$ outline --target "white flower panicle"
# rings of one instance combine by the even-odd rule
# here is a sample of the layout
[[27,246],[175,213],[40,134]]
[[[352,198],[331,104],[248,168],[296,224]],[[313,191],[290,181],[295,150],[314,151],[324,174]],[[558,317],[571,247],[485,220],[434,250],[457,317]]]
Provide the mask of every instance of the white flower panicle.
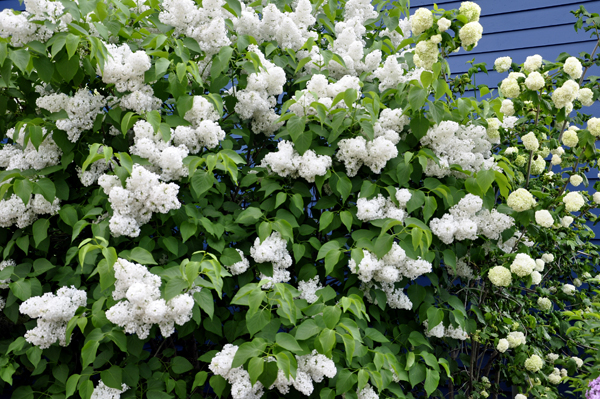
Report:
[[36,105],[40,108],[45,109],[51,112],[57,112],[64,109],[69,117],[66,119],[60,119],[56,121],[57,128],[66,132],[71,142],[76,142],[84,131],[91,129],[98,114],[102,113],[106,103],[106,98],[97,92],[93,93],[87,88],[82,88],[77,91],[72,98],[63,93],[55,94],[50,94],[39,97],[36,101]]
[[433,234],[437,235],[444,243],[449,244],[456,240],[461,241],[466,239],[477,240],[479,233],[491,239],[498,239],[503,231],[514,225],[514,219],[507,215],[500,213],[496,210],[489,211],[482,208],[483,202],[481,198],[472,194],[468,194],[457,204],[450,208],[449,213],[445,214],[442,218],[433,218],[429,224]]
[[473,172],[484,170],[493,169],[496,165],[491,153],[492,143],[489,138],[485,127],[472,125],[462,126],[452,121],[443,121],[429,129],[427,133],[421,140],[421,144],[431,148],[439,160],[439,164],[429,160],[425,171],[426,176],[444,177],[452,174],[464,178],[464,174],[450,169],[450,165],[459,165],[463,170]]
[[[11,259],[7,259],[0,262],[0,271],[4,270],[7,267],[12,266],[16,266],[16,262]],[[0,289],[5,289],[9,288],[10,279],[0,280]]]
[[315,292],[324,287],[320,283],[318,275],[307,281],[298,281],[298,289],[301,293],[300,298],[305,300],[311,304],[318,300],[318,297]]
[[567,295],[575,295],[576,291],[576,287],[574,285],[570,284],[564,284],[561,289],[562,289],[563,293],[564,293]]
[[14,128],[9,129],[5,132],[7,137],[13,140],[13,144],[5,144],[0,150],[0,167],[10,170],[15,169],[22,170],[35,169],[40,170],[50,166],[57,165],[60,161],[62,151],[55,142],[52,137],[52,133],[48,134],[46,128],[42,128],[42,133],[45,137],[37,149],[30,139],[25,147],[24,145],[25,131],[26,127],[23,127],[17,136]]
[[375,391],[371,385],[367,383],[365,387],[361,390],[357,392],[357,399],[379,399],[379,396]]
[[292,265],[292,259],[287,249],[287,244],[286,240],[282,238],[279,232],[275,231],[262,242],[257,236],[250,252],[251,256],[256,263],[263,263],[270,262],[273,267],[273,274],[271,278],[261,273],[259,278],[268,282],[262,286],[266,289],[272,288],[274,284],[288,282],[291,278],[290,272],[286,269]]
[[184,177],[188,176],[189,170],[183,163],[183,159],[188,155],[188,148],[182,144],[177,147],[170,145],[172,140],[166,141],[163,140],[162,135],[158,132],[155,133],[151,124],[143,120],[138,120],[133,127],[134,135],[134,145],[130,147],[131,154],[137,155],[148,160],[152,165],[149,169],[160,175],[160,179],[164,181],[178,180]]
[[221,351],[216,354],[211,361],[209,368],[215,375],[219,375],[226,379],[232,385],[231,394],[234,399],[260,399],[264,393],[264,388],[261,382],[257,381],[253,386],[248,371],[244,370],[242,366],[236,368],[232,368],[232,362],[239,347],[231,344],[226,344]]
[[30,343],[43,349],[49,348],[54,343],[58,341],[61,346],[66,346],[66,332],[67,324],[80,306],[85,306],[87,302],[87,293],[83,290],[79,290],[73,287],[63,287],[58,290],[56,294],[50,293],[29,298],[19,306],[19,312],[33,318],[37,318],[37,326],[26,333],[24,338]]
[[126,384],[122,384],[121,390],[118,389],[107,387],[101,379],[98,384],[94,389],[90,398],[91,399],[120,399],[120,395],[130,388]]
[[325,377],[332,378],[337,374],[337,370],[333,361],[324,355],[320,354],[314,349],[311,354],[300,356],[296,356],[297,366],[296,379],[290,376],[289,379],[285,377],[285,373],[280,369],[278,373],[277,379],[269,389],[277,388],[280,394],[285,395],[289,393],[290,386],[294,386],[294,388],[306,396],[310,396],[314,390],[314,383],[322,382]]
[[[52,35],[53,31],[65,31],[67,26],[72,20],[71,14],[65,12],[65,7],[61,2],[44,0],[29,0],[24,3],[25,7],[25,11],[16,15],[12,9],[4,9],[0,14],[0,37],[10,40],[10,44],[15,47],[20,47],[31,41],[37,40],[41,42],[46,42]],[[34,22],[47,21],[57,26],[50,28],[47,24]]]
[[197,41],[201,50],[209,57],[218,52],[220,48],[232,44],[227,34],[227,30],[224,18],[229,16],[225,9],[221,7],[226,4],[224,0],[209,0],[202,2],[202,7],[198,8],[197,4],[192,0],[165,0],[162,4],[162,10],[159,15],[159,20],[163,23],[175,27],[175,34],[187,36]]
[[[380,81],[379,88],[382,92],[390,88],[395,88],[398,84],[411,81],[412,80],[419,80],[421,73],[425,70],[421,66],[414,69],[409,69],[408,63],[399,63],[396,56],[388,56],[385,60],[383,66],[378,68],[373,72],[373,76]],[[438,49],[436,45],[435,52],[435,57],[437,58]],[[399,54],[402,55],[409,50]]]
[[551,309],[552,309],[553,305],[550,299],[549,299],[545,297],[540,297],[537,302],[539,309],[543,311],[547,311]]
[[229,271],[232,275],[238,275],[244,273],[250,266],[249,262],[247,258],[245,258],[244,254],[241,250],[237,249],[236,250],[239,254],[241,258],[242,259],[238,262],[237,262],[232,265],[227,267]]
[[226,134],[217,122],[219,119],[219,115],[212,104],[205,98],[201,96],[194,96],[192,108],[184,114],[184,119],[190,122],[192,126],[177,126],[172,133],[172,137],[173,143],[177,146],[185,146],[191,154],[196,154],[204,147],[211,149],[219,145],[219,142],[225,139]]
[[122,97],[119,103],[120,107],[124,110],[132,110],[137,113],[141,114],[155,110],[159,110],[162,105],[162,100],[154,96],[154,92],[151,86],[147,85],[143,85],[142,87]]
[[51,204],[40,194],[30,195],[26,206],[21,198],[14,194],[8,199],[4,199],[0,201],[0,227],[8,227],[15,225],[20,229],[27,227],[37,220],[38,215],[45,214],[55,215],[60,211],[60,200],[56,197]]
[[464,340],[468,339],[468,334],[460,326],[456,327],[450,325],[446,328],[442,322],[441,322],[430,330],[429,329],[428,321],[426,319],[423,323],[425,330],[425,335],[428,337],[432,337],[442,338],[447,337],[459,340]]
[[260,166],[264,167],[282,177],[290,177],[295,178],[299,176],[310,182],[314,182],[317,176],[324,176],[331,167],[332,163],[331,157],[324,155],[318,155],[312,150],[308,150],[302,155],[295,151],[293,143],[286,140],[283,140],[278,143],[278,151],[269,153],[265,155]]
[[167,301],[161,298],[159,287],[162,283],[160,277],[151,273],[142,265],[119,258],[114,264],[115,278],[115,288],[112,295],[114,300],[122,300],[105,312],[108,320],[124,329],[126,333],[137,334],[140,339],[146,339],[153,325],[158,324],[164,338],[174,333],[174,324],[182,325],[191,319],[194,300],[190,294],[181,294]]
[[403,221],[406,215],[405,203],[398,207],[388,198],[382,197],[384,196],[378,193],[378,196],[372,199],[360,198],[357,201],[357,218],[362,221],[368,221],[385,218],[397,219],[398,220]]
[[263,133],[268,136],[276,132],[283,123],[274,123],[280,117],[273,109],[277,102],[275,97],[283,93],[283,87],[287,79],[284,70],[266,59],[264,55],[256,45],[250,45],[247,50],[257,55],[262,65],[260,72],[254,73],[249,75],[246,88],[241,90],[237,90],[233,87],[233,95],[237,98],[238,102],[235,106],[235,112],[243,119],[252,119],[252,129],[254,133]]
[[144,73],[151,68],[150,58],[143,49],[132,52],[130,48],[126,43],[119,46],[105,43],[108,54],[103,70],[98,69],[97,73],[102,76],[103,82],[107,84],[115,84],[116,89],[121,92],[138,90],[142,88],[144,84]]
[[174,183],[164,183],[159,181],[159,176],[138,164],[133,164],[131,176],[127,178],[125,188],[123,188],[117,176],[104,174],[98,179],[98,183],[109,197],[109,201],[113,211],[113,215],[110,220],[109,225],[112,235],[116,237],[123,235],[134,237],[139,235],[141,226],[149,222],[154,212],[166,213],[173,209],[179,209],[181,205],[177,197],[179,187]]
[[373,140],[368,142],[361,136],[355,138],[339,140],[339,148],[336,157],[345,164],[347,175],[351,177],[355,176],[362,165],[369,167],[373,173],[379,174],[388,161],[398,155],[398,151],[395,145],[389,140],[383,136],[378,137]]

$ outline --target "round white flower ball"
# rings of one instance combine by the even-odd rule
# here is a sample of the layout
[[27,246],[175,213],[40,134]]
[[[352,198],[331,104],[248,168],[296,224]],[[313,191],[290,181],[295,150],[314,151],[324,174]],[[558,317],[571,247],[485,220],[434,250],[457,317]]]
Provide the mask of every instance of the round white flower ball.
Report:
[[530,209],[534,206],[536,202],[531,193],[527,190],[523,188],[519,188],[510,194],[507,200],[507,205],[517,212],[525,211]]
[[533,372],[538,372],[543,366],[543,361],[539,356],[534,354],[525,361],[525,368],[530,371]]
[[568,216],[564,216],[561,220],[561,225],[566,228],[567,228],[571,225],[574,220],[573,217],[566,215]]
[[439,34],[431,36],[429,40],[433,43],[435,44],[439,44],[442,40],[442,38],[441,34]]
[[562,162],[562,158],[559,155],[555,154],[554,154],[551,159],[551,164],[554,165],[558,165]]
[[582,285],[582,281],[578,278],[575,278],[573,281],[573,285],[576,287],[580,287]]
[[517,394],[515,397],[515,399],[527,399],[527,396],[526,396],[522,394]]
[[579,90],[579,91],[577,99],[581,102],[583,106],[589,106],[593,105],[594,102],[593,97],[593,93],[591,89],[587,88],[583,88]]
[[567,146],[573,148],[577,146],[579,140],[578,137],[577,132],[574,130],[566,130],[563,134],[562,139],[562,143]]
[[530,275],[536,267],[535,259],[534,261],[530,256],[526,254],[521,253],[517,254],[510,267],[510,271],[520,277],[524,277]]
[[555,368],[556,372],[557,371],[559,372],[557,373],[554,372],[549,375],[548,376],[548,381],[553,384],[556,385],[561,383],[562,378],[558,369],[559,368]]
[[535,262],[536,262],[536,266],[534,269],[535,271],[542,272],[544,269],[545,265],[545,261],[542,259],[536,259]]
[[554,261],[554,255],[550,253],[544,253],[541,258],[545,263],[550,263]]
[[576,191],[566,194],[563,200],[565,204],[565,207],[568,212],[577,212],[582,208],[585,203],[583,196],[579,192]]
[[508,340],[503,338],[499,340],[496,348],[500,353],[504,353],[509,348],[509,344]]
[[538,150],[539,146],[539,142],[534,133],[530,132],[522,137],[522,142],[526,149],[530,151],[534,151]]
[[541,211],[536,211],[535,216],[536,223],[542,226],[547,228],[552,227],[553,223],[554,225],[554,220],[550,212],[546,210],[539,210]]
[[459,31],[459,36],[462,45],[465,49],[469,46],[473,45],[477,45],[478,41],[482,38],[483,28],[479,22],[470,22],[464,25]]
[[500,90],[503,96],[507,98],[517,98],[520,94],[520,89],[518,81],[514,78],[508,77],[502,81],[500,86]]
[[564,284],[562,287],[562,291],[567,295],[574,295],[576,291],[576,287],[574,285],[568,284]]
[[459,9],[459,13],[467,17],[469,22],[479,21],[481,10],[480,6],[475,3],[470,1],[466,1],[461,3],[461,5]]
[[551,300],[545,297],[540,297],[537,302],[539,309],[543,311],[547,311],[551,309],[552,308],[552,304]]
[[542,275],[537,271],[533,271],[531,274],[532,281],[532,285],[538,285],[541,283],[542,279]]
[[483,390],[480,392],[480,396],[484,398],[488,398],[489,397],[489,393],[486,392],[488,391]]
[[514,105],[511,99],[506,99],[502,101],[502,106],[501,104],[500,112],[504,114],[506,116],[513,116],[515,112]]
[[495,68],[497,72],[501,73],[505,72],[511,67],[512,59],[512,58],[507,56],[505,57],[500,57],[495,60],[494,67]]
[[581,76],[583,72],[583,68],[581,63],[577,58],[573,57],[568,57],[564,64],[564,70],[571,78],[575,79],[579,79]]
[[451,25],[451,21],[446,18],[442,17],[437,22],[438,27],[440,32],[442,32],[442,33],[449,29],[449,28]]
[[510,285],[512,281],[512,276],[510,270],[502,266],[495,266],[488,271],[488,277],[494,286],[506,287]]
[[572,175],[569,180],[572,185],[576,187],[580,185],[583,181],[583,178],[579,175]]
[[[514,348],[526,344],[526,340],[525,335],[521,332],[517,331],[513,331],[508,334],[507,338],[510,348]],[[518,323],[517,326],[518,328]]]
[[588,120],[587,125],[587,129],[592,135],[596,137],[600,136],[600,118],[595,117]]
[[575,362],[578,368],[580,368],[582,367],[584,363],[583,360],[577,357],[571,357]]
[[414,15],[410,19],[411,29],[414,35],[418,35],[422,33],[428,29],[433,26],[433,16],[432,12],[428,9],[424,8],[420,8],[415,11]]
[[537,71],[541,66],[543,60],[541,56],[537,54],[536,55],[530,56],[527,57],[523,67],[523,69],[529,72]]
[[600,192],[595,192],[593,195],[593,200],[596,204],[600,204]]
[[525,83],[526,87],[531,90],[536,91],[544,87],[545,83],[544,77],[538,72],[537,71],[529,74],[530,75],[526,78]]

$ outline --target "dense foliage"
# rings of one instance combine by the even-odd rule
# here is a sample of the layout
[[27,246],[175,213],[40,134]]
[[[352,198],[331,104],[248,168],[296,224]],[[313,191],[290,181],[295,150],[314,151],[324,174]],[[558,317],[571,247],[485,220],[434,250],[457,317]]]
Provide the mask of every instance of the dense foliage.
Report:
[[[0,18],[0,127],[5,139],[0,154],[0,309],[0,391],[16,398],[115,398],[284,397],[357,398],[446,396],[452,398],[484,398],[511,387],[516,396],[557,398],[557,385],[571,381],[578,389],[597,376],[597,324],[570,322],[556,310],[568,310],[567,316],[584,320],[595,317],[593,297],[596,249],[589,241],[593,234],[587,224],[600,196],[575,187],[589,185],[584,173],[597,166],[596,137],[600,136],[600,120],[581,113],[600,96],[596,77],[585,79],[589,66],[600,64],[596,51],[575,57],[562,53],[554,63],[533,55],[519,65],[507,57],[496,60],[495,71],[509,74],[496,90],[471,84],[477,71],[489,72],[483,64],[474,64],[468,74],[452,78],[445,58],[454,51],[470,51],[482,37],[479,5],[465,1],[458,10],[420,9],[408,18],[408,2],[283,0],[241,3],[237,0],[61,0],[25,0],[27,12],[2,11]],[[598,36],[599,17],[580,8],[575,27]],[[596,354],[584,362],[583,348]],[[478,97],[462,96],[473,89]]]

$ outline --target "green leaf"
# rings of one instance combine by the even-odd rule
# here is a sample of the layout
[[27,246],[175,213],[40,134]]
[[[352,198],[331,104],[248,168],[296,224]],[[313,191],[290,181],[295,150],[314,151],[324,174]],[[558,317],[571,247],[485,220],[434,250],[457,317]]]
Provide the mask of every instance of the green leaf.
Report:
[[380,259],[384,256],[391,250],[394,240],[394,236],[387,234],[385,234],[378,237],[375,243],[374,251],[378,258]]
[[427,98],[427,90],[417,86],[412,86],[409,92],[408,99],[411,109],[415,112],[419,111],[424,105]]
[[340,396],[345,393],[351,390],[356,383],[358,378],[356,374],[353,373],[346,369],[341,369],[336,376],[337,379],[336,384],[336,395]]
[[253,357],[257,357],[263,354],[263,352],[266,347],[266,343],[261,339],[256,339],[251,342],[247,342],[240,345],[236,353],[232,362],[232,368],[235,368],[241,366],[249,359]]
[[427,309],[427,313],[428,329],[429,331],[443,321],[443,312],[441,309],[434,307],[436,306],[431,306]]
[[9,283],[9,287],[14,296],[23,301],[28,300],[31,296],[31,282],[28,280],[24,280],[22,278],[12,283]]
[[250,361],[248,366],[249,376],[250,374],[251,383],[254,385],[258,379],[262,372],[263,374],[265,361],[260,357],[253,357]]
[[48,219],[39,219],[33,224],[32,228],[35,246],[37,249],[40,243],[47,238],[47,231],[50,224]]
[[295,336],[296,340],[305,340],[314,336],[318,334],[322,330],[316,323],[314,319],[307,319],[297,328]]
[[409,381],[411,385],[413,388],[424,380],[425,380],[426,376],[426,368],[424,364],[420,363],[415,363],[411,369],[409,371]]
[[351,212],[347,211],[343,211],[341,212],[340,213],[340,218],[345,227],[348,229],[348,233],[352,231],[352,227],[353,217]]
[[102,380],[106,386],[112,388],[122,390],[122,369],[114,364],[107,370],[102,371],[100,375]]
[[439,373],[438,371],[427,368],[426,371],[426,376],[424,386],[425,389],[428,397],[432,395],[432,394],[437,388],[439,383],[440,377]]
[[65,399],[66,399],[73,395],[77,387],[77,384],[79,380],[80,376],[79,374],[72,374],[68,379],[66,383],[66,394]]
[[96,353],[99,346],[99,342],[94,340],[89,340],[83,347],[81,353],[82,368],[84,368],[91,363],[96,359]]
[[385,343],[390,342],[383,334],[376,329],[372,328],[369,328],[365,329],[365,337],[370,339],[376,342]]
[[192,387],[192,392],[197,387],[201,387],[205,384],[208,374],[206,371],[201,371],[196,374]]
[[222,72],[226,72],[228,68],[231,57],[234,49],[229,46],[223,46],[219,52],[213,59],[210,70],[210,75],[213,80],[217,78]]
[[435,212],[437,208],[437,202],[434,196],[427,196],[424,198],[425,202],[423,212],[424,221],[427,222],[432,217]]
[[30,58],[30,54],[27,50],[23,49],[12,51],[9,52],[9,57],[13,62],[23,73],[27,73],[27,66],[29,62]]
[[14,390],[12,393],[11,398],[14,399],[33,399],[34,397],[34,393],[32,387],[29,385],[22,385]]
[[66,46],[67,52],[69,59],[74,55],[77,49],[78,45],[80,41],[80,37],[75,35],[71,33],[69,33],[66,38]]
[[237,216],[236,223],[247,225],[254,224],[261,219],[263,215],[262,211],[258,208],[254,207],[248,207]]
[[47,201],[52,203],[56,196],[56,189],[54,183],[49,178],[43,178],[38,180],[38,181],[34,183],[34,193],[43,195],[43,196]]
[[183,242],[184,244],[190,237],[194,236],[197,230],[197,226],[196,224],[189,221],[185,221],[181,223],[180,229],[181,233]]
[[33,186],[32,182],[28,179],[18,179],[14,181],[13,188],[14,192],[23,202],[26,206],[28,204],[30,197],[33,191]]
[[482,170],[478,172],[476,176],[476,180],[478,185],[481,190],[481,194],[484,195],[488,190],[490,188],[496,177],[495,171],[490,169],[491,170]]
[[180,356],[176,356],[178,357],[174,357],[171,361],[171,370],[178,374],[182,374],[187,372],[193,369],[193,365],[184,357]]
[[195,195],[198,199],[202,197],[204,193],[208,192],[213,185],[214,181],[214,177],[213,173],[209,173],[204,170],[197,170],[192,177],[191,182],[192,188],[194,191]]
[[189,288],[189,283],[180,277],[174,277],[168,281],[165,287],[164,296],[165,301],[168,301],[173,298],[182,293],[184,289]]
[[157,264],[153,257],[151,253],[145,249],[141,247],[136,247],[129,253],[129,259],[144,265],[152,264],[155,265]]
[[74,78],[76,74],[79,69],[79,62],[80,60],[79,55],[75,54],[74,56],[70,58],[65,54],[56,64],[56,68],[65,81],[66,82],[70,82]]
[[204,289],[198,293],[194,293],[194,297],[201,309],[206,312],[208,316],[212,319],[214,314],[214,302],[211,291]]
[[426,135],[429,128],[429,120],[424,116],[422,112],[419,112],[411,117],[410,125],[411,131],[415,138],[419,140]]
[[298,344],[295,338],[291,334],[287,333],[276,333],[276,343],[283,348],[288,350],[293,353],[299,353],[303,351],[303,350]]

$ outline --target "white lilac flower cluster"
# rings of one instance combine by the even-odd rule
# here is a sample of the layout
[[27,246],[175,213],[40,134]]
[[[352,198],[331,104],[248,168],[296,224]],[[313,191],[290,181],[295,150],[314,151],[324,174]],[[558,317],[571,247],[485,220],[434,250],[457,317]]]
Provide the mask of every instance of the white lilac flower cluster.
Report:
[[283,94],[283,86],[286,82],[286,76],[284,70],[266,59],[264,55],[256,45],[250,45],[247,50],[257,55],[260,60],[262,67],[260,72],[253,73],[248,76],[246,89],[236,90],[235,85],[232,89],[232,94],[237,98],[238,102],[235,106],[235,111],[241,119],[252,119],[252,129],[254,133],[263,133],[268,136],[278,130],[282,123],[274,123],[280,117],[274,110],[276,103],[276,96]]
[[489,138],[485,127],[472,125],[462,126],[452,121],[443,121],[429,129],[427,133],[421,140],[422,144],[432,149],[434,153],[439,159],[439,163],[431,161],[428,162],[425,172],[427,176],[444,177],[452,174],[458,177],[464,177],[463,173],[451,170],[450,165],[459,165],[464,171],[475,172],[497,168],[491,153],[491,147],[492,143]]
[[97,73],[102,76],[102,81],[106,84],[115,84],[116,89],[121,92],[141,90],[144,84],[144,73],[151,68],[150,58],[143,49],[132,52],[130,48],[126,43],[119,46],[105,43],[108,53],[103,70],[98,69]]
[[[382,93],[384,90],[397,87],[398,84],[408,82],[412,80],[419,80],[421,74],[425,69],[421,67],[410,69],[408,63],[399,63],[396,56],[390,55],[386,59],[383,65],[375,70],[372,76],[380,80],[379,88]],[[398,55],[402,56],[410,50],[407,50]],[[438,51],[436,45],[435,50],[437,55]]]
[[119,302],[106,311],[106,316],[108,320],[124,329],[126,333],[137,334],[140,339],[146,339],[153,325],[158,323],[162,336],[167,337],[174,333],[174,324],[182,325],[191,319],[194,301],[191,295],[187,293],[179,295],[167,301],[160,297],[161,278],[149,272],[145,266],[119,258],[114,265],[115,276],[116,280],[112,297]]
[[15,169],[21,170],[34,169],[40,170],[46,167],[57,165],[60,161],[62,151],[53,140],[52,133],[48,134],[46,128],[42,128],[42,134],[46,136],[39,146],[37,150],[30,139],[25,147],[24,145],[25,133],[26,127],[22,127],[18,135],[15,135],[15,128],[8,129],[6,132],[7,137],[13,140],[13,144],[5,144],[0,151],[0,167],[10,170]]
[[250,249],[251,256],[256,263],[263,263],[270,262],[273,267],[273,273],[272,278],[261,273],[260,276],[261,280],[266,280],[266,282],[262,287],[266,289],[272,288],[274,284],[288,282],[291,278],[290,272],[286,269],[292,265],[292,259],[287,249],[287,244],[286,240],[282,238],[279,232],[275,231],[261,243],[260,238],[256,237],[254,244]]
[[41,296],[31,297],[21,304],[19,308],[20,313],[24,314],[32,318],[37,318],[37,326],[26,333],[25,338],[28,342],[43,349],[49,348],[54,343],[58,341],[61,346],[66,346],[66,332],[67,324],[80,306],[85,306],[87,301],[87,293],[83,290],[79,290],[73,287],[63,287],[58,290],[56,294],[50,293],[46,293]]
[[315,292],[324,287],[321,285],[318,275],[306,281],[298,281],[298,290],[302,293],[298,298],[306,300],[310,304],[315,303],[318,299],[317,293]]
[[468,334],[459,326],[455,327],[452,325],[447,326],[449,327],[444,327],[443,321],[441,322],[430,330],[429,329],[428,321],[426,319],[423,323],[425,329],[425,335],[428,337],[432,337],[442,338],[446,337],[464,341],[464,340],[468,339]]
[[116,237],[123,235],[134,237],[139,235],[141,226],[149,222],[154,212],[166,213],[173,209],[177,209],[182,205],[177,198],[179,187],[174,183],[164,183],[159,181],[159,176],[149,171],[142,166],[134,163],[131,176],[127,178],[124,189],[118,177],[114,175],[103,175],[98,179],[98,183],[109,197],[109,201],[113,211],[113,215],[110,220],[109,225],[112,235]]
[[51,204],[40,194],[35,194],[30,196],[26,205],[22,199],[13,193],[9,199],[4,199],[0,201],[0,227],[8,227],[15,225],[21,229],[27,227],[37,220],[38,215],[45,214],[56,215],[60,209],[60,200],[56,197]]
[[[106,158],[102,158],[89,165],[85,171],[79,166],[76,166],[77,173],[78,177],[83,185],[87,187],[95,183],[101,175],[105,173],[105,172],[114,165],[107,163]],[[98,154],[103,154],[104,148],[103,146],[100,146],[97,151]]]
[[130,153],[147,159],[151,164],[150,170],[155,173],[160,175],[160,179],[164,181],[178,180],[184,177],[188,176],[189,170],[183,163],[183,159],[188,155],[188,148],[182,144],[176,147],[171,145],[171,139],[165,142],[160,132],[155,133],[151,124],[144,120],[138,120],[133,127],[134,135],[134,145],[130,147]]
[[130,388],[126,384],[122,384],[121,390],[118,389],[107,387],[101,379],[98,384],[94,389],[90,398],[91,399],[119,399],[121,394]]
[[190,122],[192,126],[177,126],[172,133],[172,140],[175,145],[180,147],[184,145],[191,154],[196,154],[204,147],[211,149],[219,145],[219,142],[225,138],[226,134],[217,122],[220,118],[218,113],[210,102],[205,98],[201,96],[194,96],[192,108],[184,114],[184,119]]
[[152,87],[148,85],[143,85],[142,87],[120,98],[119,103],[122,110],[132,110],[138,114],[160,109],[162,105],[162,100],[154,96],[154,92]]
[[241,250],[237,249],[236,250],[242,259],[238,262],[237,262],[230,266],[227,266],[227,268],[232,275],[238,275],[244,273],[250,266],[249,262],[247,258],[245,258],[244,254]]
[[475,277],[473,270],[468,264],[464,257],[456,261],[456,267],[452,267],[451,265],[446,264],[447,273],[451,276],[465,278],[469,280],[474,279]]
[[278,151],[269,153],[265,155],[260,166],[264,167],[282,177],[289,177],[296,178],[299,176],[310,182],[314,182],[317,176],[324,176],[331,167],[332,163],[331,157],[324,155],[318,155],[312,150],[308,150],[302,155],[295,151],[293,143],[286,140],[283,140],[278,143]]
[[[312,14],[312,5],[309,0],[301,0],[296,2],[295,8],[293,12],[281,12],[274,4],[270,4],[263,8],[259,15],[258,11],[248,5],[242,4],[242,11],[239,18],[231,18],[235,32],[239,35],[250,35],[255,38],[258,44],[271,40],[276,40],[280,48],[290,48],[297,51],[304,45],[309,38],[318,38],[316,32],[309,31],[308,28],[315,23],[316,19]],[[258,17],[262,14],[262,19]]]
[[467,239],[476,240],[480,234],[490,239],[499,239],[502,232],[514,225],[514,219],[507,215],[501,213],[494,209],[491,211],[483,209],[483,202],[481,198],[472,194],[468,194],[458,202],[459,203],[450,208],[449,213],[444,214],[442,218],[433,218],[429,224],[432,232],[446,244],[450,244],[455,240],[461,241]]
[[29,42],[36,40],[45,42],[52,36],[53,32],[49,25],[42,23],[35,23],[35,21],[43,21],[48,20],[52,24],[56,24],[55,31],[63,31],[72,20],[71,14],[65,12],[64,5],[60,2],[44,0],[28,0],[25,4],[25,11],[16,15],[12,9],[4,9],[0,14],[0,37],[10,40],[11,45],[15,47],[20,47]]
[[371,303],[376,301],[370,296],[370,290],[375,289],[380,289],[386,293],[387,303],[390,307],[396,309],[398,308],[410,310],[412,307],[412,303],[401,288],[396,289],[394,284],[401,281],[405,277],[413,280],[422,275],[431,272],[432,268],[432,264],[420,258],[416,260],[408,258],[405,252],[397,243],[393,243],[392,247],[389,252],[380,259],[377,259],[376,255],[363,248],[363,258],[358,265],[352,258],[348,265],[351,272],[358,275],[358,279],[362,282],[361,289],[365,292],[365,296]]
[[395,196],[400,206],[396,206],[392,200],[380,194],[376,197],[371,199],[361,198],[357,199],[357,218],[363,222],[385,218],[395,219],[401,221],[405,219],[407,213],[406,210],[406,205],[412,196],[409,190],[405,188],[396,190]]
[[361,390],[357,392],[357,399],[379,399],[379,396],[373,388],[368,382],[365,387]]
[[383,136],[380,136],[371,141],[367,141],[363,136],[352,138],[339,140],[339,150],[335,156],[345,164],[347,175],[351,177],[355,176],[362,165],[369,167],[373,173],[379,174],[388,161],[398,155],[398,151],[395,145],[389,140]]
[[324,377],[331,378],[335,377],[337,371],[334,361],[319,353],[314,349],[310,355],[296,356],[297,366],[296,378],[286,378],[285,373],[281,370],[278,371],[277,379],[269,389],[277,388],[281,395],[285,395],[289,393],[290,386],[294,386],[294,388],[306,396],[310,396],[314,390],[314,383],[319,383],[323,381]]
[[236,368],[232,368],[233,360],[238,349],[238,345],[226,344],[221,351],[216,354],[211,361],[209,368],[215,375],[223,376],[231,385],[231,394],[234,399],[260,399],[264,393],[264,388],[261,382],[259,381],[252,385],[248,371],[244,370],[242,366]]
[[38,107],[54,113],[62,110],[66,111],[68,118],[57,120],[56,123],[57,128],[66,132],[68,137],[71,142],[76,142],[84,131],[92,128],[97,115],[103,112],[107,100],[102,95],[97,92],[93,93],[87,88],[80,89],[71,97],[63,93],[55,93],[41,96],[35,101]]
[[291,99],[296,101],[290,105],[289,110],[293,113],[299,116],[310,115],[317,115],[317,110],[310,104],[317,102],[332,110],[342,108],[347,108],[345,101],[339,101],[332,109],[333,100],[338,94],[343,93],[350,88],[356,90],[357,95],[357,99],[360,98],[361,92],[360,81],[358,77],[347,75],[340,79],[334,83],[329,83],[328,79],[325,75],[319,74],[315,74],[307,83],[307,88],[298,92]]

